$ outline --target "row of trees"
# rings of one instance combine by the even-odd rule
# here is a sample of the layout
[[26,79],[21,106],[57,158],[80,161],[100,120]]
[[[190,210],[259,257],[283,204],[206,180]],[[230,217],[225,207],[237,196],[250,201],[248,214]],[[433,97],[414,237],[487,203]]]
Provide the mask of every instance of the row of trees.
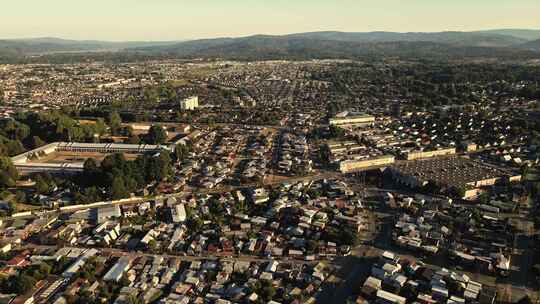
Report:
[[19,294],[24,294],[30,290],[34,288],[37,282],[46,278],[50,274],[52,269],[51,266],[45,263],[34,265],[26,268],[18,274],[9,277],[9,278],[0,280],[0,288],[2,292],[8,294],[12,293]]
[[167,134],[164,128],[160,125],[155,125],[151,126],[147,135],[141,138],[133,133],[131,126],[126,127],[122,127],[122,119],[118,112],[114,111],[109,114],[106,121],[110,129],[111,135],[123,135],[128,137],[127,143],[134,144],[146,143],[149,144],[164,144],[167,140]]
[[46,142],[63,141],[94,142],[101,136],[105,134],[109,126],[113,135],[118,135],[122,129],[121,125],[122,121],[118,113],[114,112],[109,115],[106,124],[104,119],[97,119],[95,123],[87,124],[82,124],[60,111],[52,111],[50,112],[20,112],[15,115],[14,119],[8,119],[0,120],[0,156],[12,156],[22,153],[28,149],[34,149],[44,145]]
[[12,156],[24,152],[25,148],[22,141],[26,141],[31,144],[30,130],[28,126],[13,120],[0,120],[0,156]]
[[170,153],[164,150],[160,152],[158,156],[146,155],[142,155],[133,160],[126,160],[123,154],[115,154],[107,156],[99,166],[94,159],[88,159],[84,165],[84,171],[78,178],[77,182],[81,189],[85,189],[80,194],[79,200],[84,201],[95,201],[101,198],[105,195],[113,199],[118,199],[128,197],[130,193],[133,193],[149,184],[166,180],[172,173],[172,161]]
[[130,134],[127,143],[132,144],[138,144],[142,143],[149,144],[163,144],[167,142],[167,133],[165,129],[160,125],[154,125],[150,127],[149,132],[145,135],[141,137],[132,133],[132,131],[127,132]]
[[6,190],[5,189],[5,188],[14,186],[18,177],[18,172],[14,165],[9,157],[1,156],[0,157],[0,191]]
[[68,141],[91,142],[95,141],[95,135],[102,136],[107,130],[107,126],[103,119],[99,119],[93,124],[80,124],[78,121],[59,111],[53,111],[49,112],[27,112],[19,113],[14,117],[18,122],[22,123],[28,127],[28,135],[36,136],[47,142],[62,141]]

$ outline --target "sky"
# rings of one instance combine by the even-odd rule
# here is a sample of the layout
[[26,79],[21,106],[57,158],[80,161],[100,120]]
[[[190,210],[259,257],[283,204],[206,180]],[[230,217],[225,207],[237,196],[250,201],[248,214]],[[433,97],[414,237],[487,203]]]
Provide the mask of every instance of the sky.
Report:
[[85,40],[136,41],[178,40],[204,38],[245,36],[255,34],[283,34],[326,30],[355,32],[378,31],[418,32],[457,31],[509,28],[519,28],[540,29],[540,0],[4,0],[0,12],[0,38],[19,38],[54,37]]

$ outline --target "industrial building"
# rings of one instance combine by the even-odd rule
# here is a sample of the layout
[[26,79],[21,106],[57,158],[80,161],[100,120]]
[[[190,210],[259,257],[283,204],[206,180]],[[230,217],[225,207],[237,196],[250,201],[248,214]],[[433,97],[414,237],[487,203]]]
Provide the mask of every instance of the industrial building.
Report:
[[116,218],[120,218],[122,215],[121,210],[119,205],[115,205],[113,206],[100,208],[96,209],[96,221],[99,225],[105,222],[110,219]]
[[165,150],[173,151],[174,146],[152,145],[142,144],[138,145],[128,144],[106,143],[87,143],[65,142],[55,142],[10,158],[21,174],[27,174],[43,172],[54,173],[75,174],[83,171],[84,167],[84,162],[69,162],[57,163],[39,162],[40,159],[50,154],[58,152],[98,153],[108,154],[113,153],[139,154],[148,153],[156,153]]
[[198,96],[193,96],[184,99],[180,101],[180,106],[181,110],[193,110],[199,107],[199,105]]
[[158,152],[165,148],[159,145],[150,145],[144,144],[136,145],[130,144],[108,143],[100,144],[102,143],[89,143],[59,142],[56,148],[56,151],[78,152],[85,153],[91,152],[104,153],[117,153],[138,154],[150,152]]
[[395,157],[391,155],[384,155],[382,156],[363,159],[353,160],[349,160],[340,162],[339,169],[342,173],[348,173],[362,170],[363,169],[367,169],[373,167],[377,167],[390,165],[395,162]]
[[86,261],[92,257],[96,256],[99,252],[98,250],[92,248],[87,250],[81,255],[62,273],[62,277],[66,278],[70,278],[74,276],[86,263]]
[[335,117],[329,119],[329,124],[337,126],[363,126],[370,125],[375,123],[375,118],[374,116],[362,113],[350,112],[346,111],[336,115]]
[[82,172],[84,169],[84,163],[63,163],[59,164],[51,163],[20,163],[15,165],[20,174],[29,174],[45,172],[52,174],[74,174]]
[[186,211],[184,206],[185,205],[181,203],[171,207],[171,218],[174,223],[180,223],[185,221],[186,219]]
[[395,157],[391,155],[385,155],[384,153],[377,149],[360,144],[355,141],[343,141],[339,142],[327,142],[327,148],[329,152],[329,161],[335,165],[343,173],[348,173],[361,170],[393,164],[395,160]]
[[404,157],[408,160],[414,160],[418,159],[435,157],[440,156],[452,155],[456,154],[456,149],[454,148],[442,148],[444,149],[440,149],[428,151],[415,151],[407,152]]
[[104,281],[110,281],[119,282],[122,277],[124,274],[129,268],[131,264],[131,261],[129,257],[121,257],[111,269],[107,272],[103,278]]
[[[467,158],[455,156],[441,157],[406,162],[389,168],[393,178],[398,182],[412,188],[422,187],[431,181],[444,188],[461,188],[471,190],[493,185],[500,180],[515,181],[520,179],[520,175],[489,165],[472,160]],[[470,196],[479,193],[476,191],[469,192]]]

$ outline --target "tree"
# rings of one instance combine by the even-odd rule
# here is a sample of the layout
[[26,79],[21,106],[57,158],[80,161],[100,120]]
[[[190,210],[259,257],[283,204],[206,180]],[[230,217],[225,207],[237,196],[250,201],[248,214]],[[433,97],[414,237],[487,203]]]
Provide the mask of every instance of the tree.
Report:
[[37,174],[34,178],[35,182],[35,186],[34,187],[36,191],[36,193],[41,194],[46,194],[51,192],[55,186],[54,180],[52,178],[49,174],[45,173],[43,174]]
[[172,163],[170,152],[163,150],[158,155],[142,154],[134,160],[126,160],[122,153],[117,153],[106,156],[99,166],[93,159],[85,160],[84,169],[75,181],[79,187],[75,192],[76,200],[80,202],[89,202],[105,198],[100,188],[108,189],[108,197],[115,199],[124,198],[131,193],[141,189],[150,183],[159,182],[169,177],[172,173]]
[[187,158],[190,151],[188,150],[190,150],[188,146],[183,144],[178,144],[175,148],[175,156],[177,161],[180,162],[184,161]]
[[131,136],[127,139],[126,143],[131,144],[140,144],[141,140],[138,135],[133,135]]
[[320,162],[325,165],[328,165],[330,161],[330,152],[328,146],[324,145],[321,145],[319,149],[318,155],[319,157]]
[[12,214],[17,212],[17,204],[11,200],[8,201],[9,213]]
[[125,170],[124,169],[126,165],[126,160],[123,154],[121,153],[114,153],[116,154],[109,155],[105,157],[101,163],[101,170],[105,173],[112,173],[114,169],[123,170]]
[[16,202],[22,203],[26,202],[27,198],[26,197],[26,193],[22,191],[18,190],[15,194],[15,198]]
[[145,161],[146,165],[147,163],[145,172],[147,181],[161,181],[170,176],[171,172],[172,174],[171,160],[169,152],[165,151],[161,151],[158,157],[151,157]]
[[131,137],[135,135],[134,132],[134,130],[132,126],[130,125],[123,127],[123,135],[127,137]]
[[12,282],[12,291],[18,294],[23,294],[30,290],[32,290],[37,282],[36,281],[33,277],[23,274],[15,277],[14,278]]
[[92,187],[86,187],[82,192],[76,192],[75,195],[75,200],[80,203],[91,203],[99,201],[102,199],[102,194],[98,188],[94,186],[90,186]]
[[487,204],[489,201],[490,197],[488,193],[482,193],[481,195],[480,193],[479,199],[478,197],[480,203],[483,204]]
[[127,298],[127,303],[130,304],[144,304],[144,301],[137,297],[138,296],[133,295],[129,295],[128,300]]
[[11,187],[14,186],[16,181],[18,177],[18,172],[14,165],[13,164],[10,158],[6,157],[0,157],[0,189],[7,187]]
[[253,290],[256,294],[260,295],[265,302],[268,302],[272,300],[276,293],[276,290],[271,281],[265,280],[259,280],[254,283]]
[[30,140],[29,144],[32,149],[35,149],[45,145],[46,143],[38,136],[32,136],[32,138]]
[[6,143],[6,146],[8,155],[12,156],[20,154],[26,151],[26,150],[23,145],[19,140],[11,140]]
[[345,130],[337,126],[333,125],[332,124],[329,128],[329,133],[331,138],[336,138],[340,139],[344,137],[345,135]]
[[102,186],[105,184],[103,179],[103,175],[101,169],[93,158],[88,158],[83,165],[83,173],[79,177],[79,182],[81,186],[85,187],[94,186],[98,186],[96,185]]
[[96,161],[92,158],[88,158],[84,163],[83,168],[84,168],[84,172],[91,174],[95,174],[99,172],[99,169]]
[[126,188],[126,186],[123,178],[121,177],[115,177],[112,182],[111,189],[111,197],[114,199],[119,199],[127,197],[129,194]]
[[51,271],[52,271],[52,267],[46,263],[43,262],[38,265],[38,269],[37,269],[41,275],[45,278],[49,275],[50,275]]
[[9,120],[1,124],[2,132],[7,135],[10,139],[15,140],[22,140],[29,136],[30,132],[30,127],[25,124],[19,122],[17,121]]
[[15,180],[9,176],[6,172],[0,172],[0,190],[8,187],[12,187],[15,186]]
[[441,188],[434,180],[429,180],[422,188],[421,190],[427,193],[434,194],[436,194],[440,192]]
[[122,120],[119,114],[115,111],[113,112],[111,112],[108,117],[107,122],[110,128],[111,132],[112,135],[116,135],[120,133]]
[[143,92],[144,97],[144,101],[148,104],[154,104],[158,102],[158,94],[155,89],[149,88],[145,88]]
[[100,136],[104,135],[106,131],[107,127],[107,126],[102,118],[98,118],[94,126],[95,132],[96,133]]
[[465,196],[466,190],[466,188],[462,187],[452,187],[450,190],[450,194],[455,197],[461,198]]
[[167,138],[167,134],[163,127],[159,125],[153,125],[150,129],[147,138],[148,143],[153,144],[162,144],[166,142]]
[[148,243],[148,249],[152,252],[154,252],[157,248],[157,241],[153,239],[151,239]]

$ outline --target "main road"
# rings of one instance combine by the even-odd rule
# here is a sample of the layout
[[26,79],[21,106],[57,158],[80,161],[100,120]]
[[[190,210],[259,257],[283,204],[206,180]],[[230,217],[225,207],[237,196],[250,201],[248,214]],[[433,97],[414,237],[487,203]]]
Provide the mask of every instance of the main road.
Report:
[[62,247],[51,245],[26,244],[19,249],[40,250],[56,250],[60,248],[64,248],[80,250],[96,249],[105,254],[118,257],[124,256],[133,259],[144,257],[151,257],[149,258],[162,257],[168,259],[173,258],[187,262],[213,260],[236,262],[255,262],[262,263],[276,261],[278,262],[302,265],[313,265],[320,262],[333,263],[332,259],[318,258],[309,261],[285,257],[264,257],[252,255],[235,254],[225,255],[220,255],[216,254],[212,255],[189,255],[181,253],[154,253],[139,251],[130,251],[116,248],[100,247],[86,247],[78,246]]
[[292,183],[296,183],[302,181],[309,181],[325,179],[336,178],[340,176],[340,172],[324,171],[310,175],[298,177],[298,176],[269,180],[259,183],[250,183],[237,186],[228,186],[213,188],[194,188],[170,194],[166,194],[141,197],[136,197],[120,200],[99,202],[90,204],[70,206],[53,210],[46,208],[39,209],[26,213],[15,214],[11,216],[2,219],[27,219],[39,217],[53,216],[96,208],[108,207],[113,206],[132,205],[159,199],[166,199],[172,197],[179,198],[191,194],[212,194],[228,192],[251,187],[259,187],[274,186],[285,182]]

